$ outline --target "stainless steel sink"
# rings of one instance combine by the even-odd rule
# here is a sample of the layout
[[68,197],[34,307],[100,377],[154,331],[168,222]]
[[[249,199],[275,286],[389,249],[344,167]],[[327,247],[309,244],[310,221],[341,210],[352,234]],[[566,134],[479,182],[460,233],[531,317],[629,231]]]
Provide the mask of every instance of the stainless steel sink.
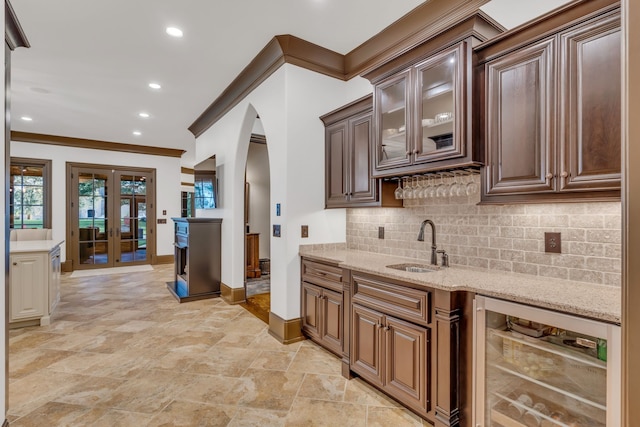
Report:
[[426,265],[422,264],[396,264],[392,265],[388,265],[385,267],[389,268],[403,271],[419,273],[426,273],[435,271],[439,270],[437,266]]

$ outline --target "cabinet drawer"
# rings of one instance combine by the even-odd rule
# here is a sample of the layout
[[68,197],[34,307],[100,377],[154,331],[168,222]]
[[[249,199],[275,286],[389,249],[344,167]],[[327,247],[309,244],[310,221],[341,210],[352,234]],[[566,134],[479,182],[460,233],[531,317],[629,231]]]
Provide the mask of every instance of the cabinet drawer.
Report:
[[362,276],[353,274],[353,294],[352,301],[369,307],[377,309],[387,314],[393,315],[408,321],[414,322],[420,324],[427,324],[431,321],[430,317],[431,293],[425,290],[420,290],[385,282],[376,278]]
[[302,280],[311,283],[331,289],[341,293],[343,291],[342,278],[342,269],[338,267],[303,259],[302,264]]

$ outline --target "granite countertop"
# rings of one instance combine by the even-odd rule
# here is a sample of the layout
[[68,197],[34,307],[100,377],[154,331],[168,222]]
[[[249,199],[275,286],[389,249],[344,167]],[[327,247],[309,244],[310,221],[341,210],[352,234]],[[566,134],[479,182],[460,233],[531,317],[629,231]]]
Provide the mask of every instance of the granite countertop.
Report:
[[64,242],[64,240],[27,240],[23,241],[10,241],[10,254],[17,253],[40,252],[49,252]]
[[354,271],[370,273],[389,278],[449,291],[467,291],[498,298],[619,324],[621,320],[621,291],[619,287],[600,285],[507,272],[493,271],[460,266],[440,268],[436,271],[423,273],[415,273],[392,269],[385,266],[396,264],[413,263],[428,266],[429,260],[406,258],[383,254],[338,248],[330,249],[300,248],[300,255],[306,258],[334,263]]

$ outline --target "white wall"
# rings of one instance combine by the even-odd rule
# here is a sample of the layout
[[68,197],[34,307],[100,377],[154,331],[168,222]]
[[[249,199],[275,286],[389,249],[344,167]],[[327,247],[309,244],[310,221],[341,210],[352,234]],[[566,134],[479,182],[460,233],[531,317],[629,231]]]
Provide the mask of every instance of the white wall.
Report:
[[259,258],[270,258],[270,239],[271,229],[270,206],[270,180],[268,146],[266,144],[250,143],[247,160],[246,175],[246,180],[249,184],[249,216],[248,220],[251,233],[260,233],[259,240]]
[[[346,241],[346,220],[345,209],[324,210],[324,126],[318,117],[371,92],[372,88],[368,81],[358,77],[346,83],[287,63],[253,91],[241,102],[196,140],[196,158],[200,160],[215,154],[218,166],[217,172],[221,187],[222,208],[206,212],[207,216],[223,218],[222,282],[233,288],[241,288],[244,282],[244,245],[243,208],[244,176],[249,140],[255,117],[259,114],[268,144],[271,180],[271,222],[282,226],[282,238],[270,237],[271,269],[271,311],[285,320],[299,317],[300,278],[298,248],[300,244],[342,242]],[[309,225],[309,239],[300,239],[300,225]],[[275,203],[281,203],[282,214],[279,218],[275,216]]]
[[[70,162],[148,168],[156,168],[156,218],[167,218],[167,224],[160,224],[156,225],[157,235],[157,255],[173,255],[173,224],[170,217],[180,217],[181,177],[180,158],[137,154],[50,145],[11,141],[11,155],[17,157],[47,159],[52,161],[52,229],[54,239],[66,239],[66,163]],[[63,244],[62,251],[62,259],[66,261],[66,248]],[[167,215],[162,215],[163,210],[167,211]]]

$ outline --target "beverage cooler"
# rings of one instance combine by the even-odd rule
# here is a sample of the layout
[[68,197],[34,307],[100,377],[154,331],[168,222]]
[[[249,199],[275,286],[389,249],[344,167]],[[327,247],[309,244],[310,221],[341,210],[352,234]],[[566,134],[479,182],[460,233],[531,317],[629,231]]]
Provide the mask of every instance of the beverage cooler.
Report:
[[474,346],[474,427],[620,427],[621,332],[619,326],[519,304],[478,296],[475,301]]

